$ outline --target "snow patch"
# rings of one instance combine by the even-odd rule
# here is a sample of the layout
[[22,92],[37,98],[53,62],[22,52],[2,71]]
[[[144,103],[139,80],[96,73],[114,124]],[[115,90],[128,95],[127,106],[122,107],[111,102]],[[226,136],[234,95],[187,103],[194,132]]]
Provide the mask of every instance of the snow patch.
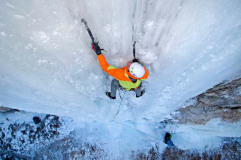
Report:
[[5,32],[0,32],[1,36],[7,37],[5,36],[7,36]]
[[12,4],[8,3],[4,4],[9,7],[14,9],[15,8]]
[[17,19],[25,19],[26,17],[21,15],[17,15],[17,14],[13,16]]

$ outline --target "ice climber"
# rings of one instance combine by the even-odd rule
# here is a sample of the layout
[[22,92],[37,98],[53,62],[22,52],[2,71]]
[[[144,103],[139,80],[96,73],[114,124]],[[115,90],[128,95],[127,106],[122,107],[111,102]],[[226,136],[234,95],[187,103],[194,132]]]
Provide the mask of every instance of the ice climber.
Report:
[[117,68],[113,66],[108,64],[104,56],[101,52],[101,50],[98,44],[96,43],[92,43],[92,49],[94,50],[97,55],[98,60],[100,64],[100,65],[104,71],[115,78],[115,79],[112,80],[111,85],[111,90],[110,92],[106,92],[106,95],[112,99],[116,99],[116,92],[118,88],[122,88],[128,91],[135,91],[136,95],[137,98],[143,95],[146,92],[143,90],[141,90],[141,81],[148,78],[148,71],[142,64],[141,65],[137,59],[135,59],[130,63],[128,63],[126,67],[121,68]]
[[169,146],[169,147],[173,147],[174,145],[171,139],[172,137],[172,135],[171,134],[167,132],[165,135],[164,140],[163,142]]

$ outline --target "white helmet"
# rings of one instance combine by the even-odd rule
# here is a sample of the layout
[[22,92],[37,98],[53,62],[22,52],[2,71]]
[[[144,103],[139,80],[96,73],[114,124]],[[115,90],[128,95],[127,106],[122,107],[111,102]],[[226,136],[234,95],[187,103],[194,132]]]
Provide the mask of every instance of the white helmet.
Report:
[[131,75],[137,78],[139,78],[143,77],[145,73],[145,69],[144,68],[140,63],[136,62],[135,62],[131,64],[129,68],[129,73],[130,71]]

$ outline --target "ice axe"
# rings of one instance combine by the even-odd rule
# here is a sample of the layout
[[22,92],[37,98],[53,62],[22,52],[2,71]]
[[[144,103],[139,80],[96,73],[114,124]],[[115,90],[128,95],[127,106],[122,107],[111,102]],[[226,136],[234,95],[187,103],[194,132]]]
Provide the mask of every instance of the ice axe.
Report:
[[136,58],[135,51],[135,47],[136,41],[134,41],[133,46],[133,58],[134,56],[133,62],[138,62],[140,61]]
[[[88,33],[92,41],[92,46],[98,46],[98,42],[96,41],[95,40],[89,27],[86,20],[83,18],[82,17],[81,22],[83,22]],[[102,49],[100,50],[104,50],[104,51],[106,50]]]
[[92,43],[96,43],[91,31],[90,28],[89,28],[87,23],[85,19],[83,18],[82,17],[81,22],[85,23],[84,24],[86,29],[87,30],[90,37],[92,41]]

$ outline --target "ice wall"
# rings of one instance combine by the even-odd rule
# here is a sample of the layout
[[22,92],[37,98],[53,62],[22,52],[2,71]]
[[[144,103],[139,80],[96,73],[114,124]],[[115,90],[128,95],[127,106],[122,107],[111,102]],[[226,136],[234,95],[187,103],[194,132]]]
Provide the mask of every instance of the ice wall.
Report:
[[108,51],[103,53],[110,64],[121,67],[132,59],[132,39],[137,41],[136,50],[138,58],[146,65],[150,72],[150,77],[144,84],[146,91],[144,98],[136,99],[134,93],[128,92],[125,96],[117,120],[140,120],[144,118],[157,121],[176,109],[182,102],[197,95],[216,84],[240,74],[241,64],[241,15],[241,0],[199,1],[185,0],[181,1],[167,0],[162,1],[154,0],[137,0],[133,1],[121,0],[104,0],[100,1],[92,0],[40,0],[27,1],[7,0],[1,0],[0,6],[0,104],[29,111],[55,114],[74,117],[86,121],[99,120],[108,121],[113,118],[120,103],[120,97],[115,101],[109,100],[105,95],[105,91],[109,90],[110,79],[100,68],[95,55],[90,48],[90,39],[79,19],[84,18],[88,21],[90,27],[100,43],[101,47]]

